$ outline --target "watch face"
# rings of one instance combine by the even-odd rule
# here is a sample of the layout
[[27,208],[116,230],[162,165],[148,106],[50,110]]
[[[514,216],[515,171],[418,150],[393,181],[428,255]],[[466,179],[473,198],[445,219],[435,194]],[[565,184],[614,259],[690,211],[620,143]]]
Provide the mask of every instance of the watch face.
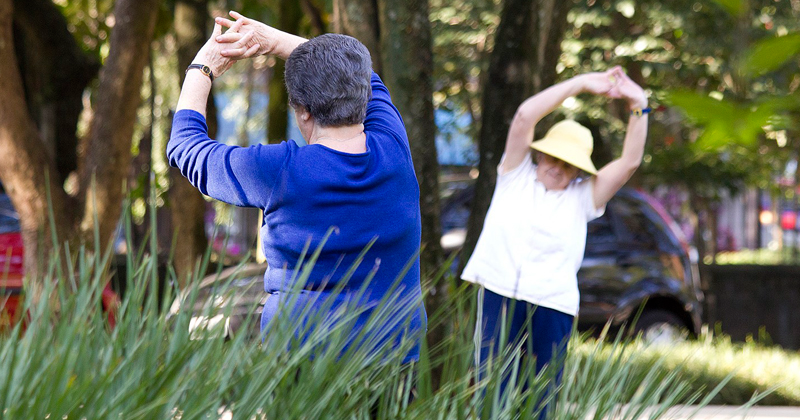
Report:
[[206,75],[210,75],[211,71],[209,67],[207,66],[203,66],[201,69],[202,72]]

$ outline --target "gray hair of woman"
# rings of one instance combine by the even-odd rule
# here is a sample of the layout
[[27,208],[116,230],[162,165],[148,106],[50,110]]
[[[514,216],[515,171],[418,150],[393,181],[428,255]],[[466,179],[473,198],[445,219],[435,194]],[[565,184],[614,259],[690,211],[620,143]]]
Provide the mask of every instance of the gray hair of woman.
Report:
[[295,108],[299,106],[305,108],[320,126],[334,127],[360,124],[364,122],[367,104],[371,98],[371,86],[370,82],[372,67],[370,54],[366,47],[353,37],[337,34],[325,34],[314,38],[298,46],[287,59],[285,67],[285,81],[291,106]]

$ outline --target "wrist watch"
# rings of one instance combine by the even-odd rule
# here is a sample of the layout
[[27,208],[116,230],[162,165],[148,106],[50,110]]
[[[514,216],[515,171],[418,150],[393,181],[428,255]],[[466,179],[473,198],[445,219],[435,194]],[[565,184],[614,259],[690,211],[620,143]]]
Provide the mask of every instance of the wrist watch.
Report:
[[635,108],[631,110],[631,115],[636,116],[641,116],[645,114],[649,114],[652,110],[652,108],[648,107],[644,108]]
[[214,75],[212,71],[207,65],[199,64],[192,64],[187,67],[186,72],[187,74],[190,69],[196,69],[200,70],[203,74],[209,77],[212,83],[214,79]]

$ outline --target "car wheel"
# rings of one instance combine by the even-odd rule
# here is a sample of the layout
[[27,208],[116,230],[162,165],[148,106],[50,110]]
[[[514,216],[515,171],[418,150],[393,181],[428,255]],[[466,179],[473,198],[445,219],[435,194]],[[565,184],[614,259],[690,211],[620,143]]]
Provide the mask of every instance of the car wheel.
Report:
[[660,309],[652,309],[643,311],[634,328],[634,333],[638,335],[640,332],[643,342],[650,344],[671,344],[677,342],[685,341],[689,336],[689,332],[681,318],[672,312]]

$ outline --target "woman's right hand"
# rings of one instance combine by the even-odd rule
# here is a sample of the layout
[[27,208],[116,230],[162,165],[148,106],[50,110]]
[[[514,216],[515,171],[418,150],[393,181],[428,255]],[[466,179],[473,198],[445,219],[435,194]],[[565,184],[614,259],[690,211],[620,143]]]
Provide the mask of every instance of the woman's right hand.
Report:
[[637,108],[642,109],[648,107],[648,100],[644,89],[637,84],[619,67],[616,67],[611,70],[613,72],[612,75],[616,79],[616,83],[614,87],[609,93],[609,97],[622,99],[628,102],[628,104],[632,109]]
[[582,83],[584,92],[609,97],[610,94],[618,81],[615,75],[616,70],[622,70],[618,66],[604,72],[598,72],[586,73],[580,76]]
[[[270,36],[271,27],[256,20],[248,18],[234,11],[230,11],[229,14],[234,20],[227,19],[223,17],[219,17],[215,18],[215,23],[230,29],[229,31],[216,37],[216,41],[226,46],[221,52],[225,56],[237,60],[271,53],[275,48],[275,41],[274,37]],[[245,33],[251,33],[252,37],[243,42],[241,36],[236,37],[238,32]]]
[[218,77],[225,73],[233,64],[237,59],[224,54],[225,45],[219,43],[216,39],[221,36],[227,36],[242,44],[247,44],[253,37],[252,33],[240,33],[241,25],[234,25],[224,34],[222,34],[222,26],[216,23],[211,36],[199,51],[192,63],[202,64],[207,66],[212,70],[214,77]]

